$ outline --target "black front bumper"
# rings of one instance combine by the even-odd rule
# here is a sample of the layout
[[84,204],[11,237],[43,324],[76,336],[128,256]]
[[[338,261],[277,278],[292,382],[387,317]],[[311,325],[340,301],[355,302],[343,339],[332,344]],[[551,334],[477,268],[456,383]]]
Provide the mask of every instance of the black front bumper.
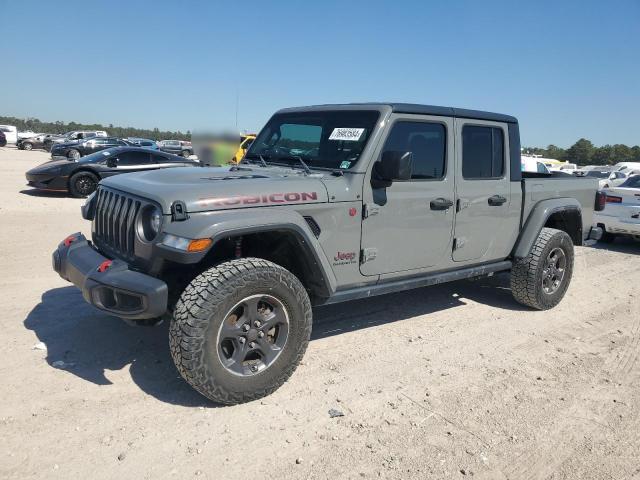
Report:
[[167,309],[168,289],[166,283],[154,277],[130,270],[127,263],[119,260],[112,260],[105,270],[104,266],[111,260],[98,253],[82,234],[77,233],[64,240],[52,254],[53,269],[64,279],[72,283],[80,289],[86,301],[104,311],[123,318],[132,319],[142,319],[158,317],[164,314]]

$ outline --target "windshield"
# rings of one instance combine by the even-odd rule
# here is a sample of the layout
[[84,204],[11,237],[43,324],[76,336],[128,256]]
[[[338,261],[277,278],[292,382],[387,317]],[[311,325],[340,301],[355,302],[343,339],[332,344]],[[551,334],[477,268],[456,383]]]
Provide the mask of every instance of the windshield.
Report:
[[340,169],[347,170],[355,165],[363,151],[379,117],[379,111],[318,111],[316,112],[284,113],[274,115],[252,144],[245,158],[260,161],[260,156],[267,162],[301,166],[300,158],[311,168]]
[[634,188],[640,188],[640,175],[633,175],[623,182],[620,186],[621,187]]
[[587,171],[586,176],[599,178],[607,178],[609,175],[609,173],[607,172],[591,170],[591,171],[588,172]]

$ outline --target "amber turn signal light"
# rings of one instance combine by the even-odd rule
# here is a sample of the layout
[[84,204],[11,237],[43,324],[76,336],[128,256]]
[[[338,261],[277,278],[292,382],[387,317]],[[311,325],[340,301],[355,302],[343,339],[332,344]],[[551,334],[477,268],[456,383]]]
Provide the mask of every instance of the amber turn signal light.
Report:
[[212,243],[212,240],[209,238],[202,239],[195,239],[190,241],[186,251],[190,252],[200,252],[207,249]]

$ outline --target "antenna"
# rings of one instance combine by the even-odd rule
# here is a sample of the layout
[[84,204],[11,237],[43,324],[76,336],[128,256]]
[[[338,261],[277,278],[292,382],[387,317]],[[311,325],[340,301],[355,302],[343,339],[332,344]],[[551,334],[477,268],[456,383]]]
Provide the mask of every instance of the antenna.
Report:
[[239,91],[237,85],[236,87],[236,100],[235,119],[235,125],[237,131],[238,129],[238,120],[239,100]]

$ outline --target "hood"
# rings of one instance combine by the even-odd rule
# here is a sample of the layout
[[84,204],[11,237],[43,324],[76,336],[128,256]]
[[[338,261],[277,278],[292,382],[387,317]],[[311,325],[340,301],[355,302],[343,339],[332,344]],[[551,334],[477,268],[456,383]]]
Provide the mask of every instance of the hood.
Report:
[[228,209],[313,203],[326,203],[328,199],[327,191],[321,179],[323,174],[304,175],[301,171],[284,168],[243,168],[239,170],[229,167],[181,167],[126,174],[110,177],[101,181],[101,185],[137,195],[154,201],[161,205],[164,214],[169,214],[172,202],[179,200],[184,202],[189,213]]
[[52,160],[54,161],[49,161],[35,167],[29,170],[26,174],[32,174],[45,173],[59,169],[68,166],[70,162],[67,160]]

